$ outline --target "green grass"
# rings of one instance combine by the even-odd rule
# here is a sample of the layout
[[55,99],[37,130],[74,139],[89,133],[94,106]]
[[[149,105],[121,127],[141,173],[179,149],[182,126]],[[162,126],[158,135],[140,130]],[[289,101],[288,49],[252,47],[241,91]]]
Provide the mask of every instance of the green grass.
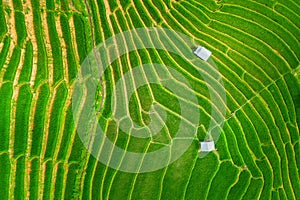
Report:
[[280,200],[281,199],[287,199],[287,196],[284,190],[280,188],[279,191]]
[[64,11],[69,11],[69,0],[62,0],[61,3],[61,9]]
[[[247,113],[247,117],[251,119],[251,117],[256,117],[257,120],[253,121],[251,121],[252,125],[254,126],[251,132],[247,130],[248,135],[250,135],[246,137],[249,137],[249,140],[251,140],[251,135],[253,135],[254,139],[257,143],[266,144],[272,143],[271,142],[271,136],[270,134],[267,126],[259,114],[257,110],[252,106],[248,104],[244,108],[245,113]],[[253,129],[254,127],[255,129],[254,131]],[[249,124],[249,119],[248,122]]]
[[159,11],[154,7],[151,1],[147,0],[148,1],[143,1],[144,5],[149,12],[151,16],[151,17],[155,22],[159,24],[160,23],[162,22],[162,19],[160,15],[159,16]]
[[109,198],[113,199],[116,198],[128,199],[130,195],[130,190],[132,186],[133,181],[135,176],[134,174],[129,174],[121,172],[117,172],[115,178],[114,176],[114,181],[111,187],[112,190],[120,191],[117,193],[113,193],[109,194]]
[[13,0],[13,6],[15,10],[19,11],[23,11],[22,1],[20,0]]
[[74,186],[76,178],[76,173],[78,169],[78,165],[77,164],[74,164],[70,165],[68,169],[67,180],[65,184],[66,186],[65,194],[65,198],[68,199],[74,198]]
[[116,18],[117,22],[121,28],[122,30],[123,31],[129,30],[128,29],[126,25],[126,21],[125,17],[120,10],[116,10]]
[[[291,66],[297,66],[298,63],[296,59],[292,54],[287,52],[291,52],[287,45],[280,40],[279,37],[272,32],[267,29],[253,23],[245,20],[245,19],[231,15],[222,15],[218,14],[220,15],[214,15],[216,20],[217,20],[226,24],[230,21],[230,26],[238,29],[258,38],[259,38],[267,43],[272,47],[282,54],[283,57],[289,62]],[[253,53],[248,56],[253,56],[253,58],[256,57]]]
[[3,3],[1,0],[0,5],[0,27],[3,27],[0,30],[0,40],[1,42],[3,37],[7,31],[7,27],[5,15],[4,10]]
[[[188,13],[195,15],[193,16],[197,16],[197,20],[203,22],[201,23],[207,24],[211,21],[207,15],[201,10],[203,9],[199,9],[193,5],[190,4],[190,2],[182,2],[184,3],[180,4],[177,6],[175,7],[179,7],[176,9],[183,8],[189,12],[190,13],[185,12],[181,14],[190,14]],[[205,26],[201,26],[202,29],[202,27],[204,28]],[[195,19],[195,17],[192,18]],[[198,23],[196,24],[198,25]],[[196,26],[198,27],[200,26]]]
[[[226,140],[226,137],[222,134],[221,134],[216,145],[217,150],[218,148],[219,154],[219,160],[223,162],[228,160],[232,158],[231,157],[230,153],[228,149],[228,144]],[[202,142],[202,139],[201,140]]]
[[32,42],[28,41],[26,44],[25,51],[24,65],[22,66],[22,70],[19,79],[19,83],[28,83],[30,81],[31,77],[33,61],[33,49]]
[[41,86],[39,91],[38,96],[35,114],[34,115],[34,125],[32,135],[33,141],[35,141],[35,143],[31,148],[31,156],[36,156],[40,155],[42,146],[42,142],[44,133],[45,125],[45,117],[48,112],[47,111],[47,107],[50,90],[48,84],[45,84]]
[[293,189],[291,187],[290,179],[289,174],[288,161],[286,157],[286,153],[284,152],[285,153],[280,152],[281,155],[282,153],[284,157],[283,158],[281,161],[282,165],[281,164],[282,170],[282,175],[284,191],[287,197],[287,199],[291,199],[294,198]]
[[26,152],[27,146],[27,142],[29,126],[29,117],[31,105],[32,97],[32,93],[31,93],[29,85],[25,85],[20,88],[17,103],[17,108],[16,113],[17,113],[16,117],[15,128],[15,135],[14,152],[14,156],[17,156],[21,154],[25,154]]
[[2,85],[0,89],[0,97],[1,95],[0,101],[2,106],[0,108],[1,115],[0,116],[0,132],[1,132],[0,136],[0,140],[2,141],[0,144],[0,152],[7,151],[9,147],[9,139],[10,123],[10,119],[11,109],[10,109],[12,94],[13,93],[12,84],[10,83],[6,83]]
[[[33,13],[33,22],[36,39],[38,54],[37,73],[35,79],[35,87],[38,87],[42,81],[46,79],[48,77],[47,72],[48,74],[47,65],[46,50],[44,41],[42,25],[41,18],[41,8],[39,3],[38,2],[38,1],[31,0]],[[49,2],[48,0],[47,3]]]
[[0,189],[1,198],[8,199],[9,199],[9,183],[10,173],[11,165],[9,157],[9,155],[5,153],[0,155],[0,173],[2,176],[0,180],[0,184],[1,190]]
[[100,163],[98,164],[96,164],[96,168],[93,174],[92,185],[90,189],[92,193],[91,195],[92,197],[90,198],[95,199],[100,199],[102,195],[100,192],[101,187],[100,187],[102,182],[101,178],[103,178],[104,170],[105,166],[104,166]]
[[[300,153],[299,141],[300,107],[299,67],[300,63],[300,24],[299,19],[300,5],[297,1],[289,0],[268,1],[264,0],[250,1],[227,0],[219,1],[208,0],[204,1],[136,0],[130,1],[78,0],[46,1],[45,5],[37,1],[31,1],[32,8],[23,7],[27,2],[20,0],[13,0],[13,8],[5,1],[0,2],[0,173],[0,194],[3,199],[22,199],[29,195],[30,199],[162,199],[300,199],[299,179]],[[221,135],[216,145],[217,150],[203,158],[198,158],[199,142],[205,138],[211,119],[212,102],[208,90],[209,86],[191,63],[178,56],[166,51],[154,49],[144,49],[128,53],[112,63],[104,74],[105,88],[97,88],[105,93],[104,106],[100,112],[99,121],[107,137],[117,146],[127,151],[150,153],[170,143],[169,131],[172,138],[177,133],[180,119],[177,115],[181,110],[176,95],[155,83],[139,88],[129,101],[130,114],[134,122],[140,125],[151,123],[147,112],[152,104],[152,93],[155,100],[169,110],[165,126],[159,134],[153,137],[151,144],[149,138],[143,139],[133,137],[119,129],[113,118],[111,103],[114,93],[114,85],[126,72],[139,65],[150,63],[157,63],[166,65],[176,70],[188,80],[199,102],[198,110],[200,115],[197,137],[180,159],[157,171],[140,174],[123,172],[111,168],[97,161],[85,148],[77,133],[73,119],[71,99],[66,99],[73,91],[73,84],[80,64],[94,47],[110,37],[120,32],[144,26],[151,27],[164,27],[179,31],[192,37],[194,41],[212,51],[212,57],[219,68],[226,91],[226,118]],[[100,154],[115,152],[113,148],[105,152],[96,144],[92,147]],[[26,27],[25,18],[30,19],[31,10],[33,14],[32,26]],[[11,16],[14,23],[11,27],[8,20]],[[173,40],[167,34],[163,40]],[[61,41],[66,44],[66,49],[62,49]],[[46,44],[46,34],[51,44]],[[107,5],[113,13],[107,13]],[[31,79],[35,80],[34,85],[29,84]],[[35,35],[28,37],[33,30]],[[206,73],[205,65],[202,70]],[[37,69],[32,68],[37,64]],[[16,75],[20,75],[18,81]]]
[[110,2],[109,0],[109,5],[110,9],[112,12],[116,10],[118,8],[118,4],[117,4],[116,0],[111,0]]
[[75,28],[76,40],[77,46],[77,50],[79,55],[80,61],[80,63],[82,63],[88,53],[88,46],[87,48],[88,39],[86,35],[86,30],[87,24],[88,22],[82,17],[76,13],[73,16],[73,20]]
[[120,3],[123,9],[129,8],[127,7],[129,6],[131,1],[129,0],[122,0],[124,1],[120,1]]
[[235,165],[239,166],[243,166],[244,164],[243,158],[239,150],[237,141],[232,128],[227,124],[225,124],[223,130],[225,134],[228,147],[230,155],[232,160],[235,164]]
[[[290,23],[285,21],[287,20],[282,17],[281,17],[265,7],[261,5],[254,2],[239,2],[237,3],[246,7],[238,7],[235,5],[226,6],[222,7],[222,11],[236,15],[250,20],[254,18],[250,17],[252,16],[258,12],[261,15],[257,15],[257,17],[253,20],[257,23],[265,27],[275,33],[283,36],[286,38],[284,41],[293,51],[298,57],[299,55],[298,51],[296,50],[300,48],[296,46],[297,42],[295,36],[291,33],[296,33],[300,30],[296,30],[293,26],[286,26],[291,24]],[[274,58],[279,58],[275,56]],[[291,17],[292,19],[295,17]]]
[[[267,84],[270,82],[269,78],[262,70],[259,66],[257,56],[255,59],[249,58],[247,58],[249,54],[254,54],[250,48],[244,47],[240,48],[239,46],[242,44],[235,42],[237,41],[229,41],[232,40],[227,37],[224,37],[224,40],[230,42],[231,48],[235,46],[240,49],[229,51],[228,54],[238,65],[243,66],[243,70],[245,74],[250,76],[249,77],[251,81],[247,81],[247,76],[245,76],[245,81],[246,81],[252,86],[253,90],[254,88],[260,86],[258,85],[262,85],[262,83]],[[260,63],[265,63],[264,66],[266,61],[262,59],[260,59]],[[273,73],[273,78],[278,73]],[[256,89],[256,91],[263,88],[261,87]],[[213,22],[211,27],[215,26]],[[254,78],[257,80],[253,81],[253,79]],[[256,81],[258,80],[262,81],[260,82]],[[221,24],[220,26],[217,27],[221,27]],[[262,66],[264,65],[259,65]]]
[[[267,102],[268,106],[270,109],[270,113],[272,116],[276,116],[274,119],[275,123],[277,126],[280,132],[283,143],[286,143],[290,141],[290,137],[288,133],[286,128],[283,127],[285,127],[285,123],[283,119],[282,118],[281,112],[279,110],[277,105],[273,99],[273,98],[269,91],[265,91],[261,94],[263,98],[268,100]],[[272,100],[274,101],[271,101]]]
[[15,21],[17,22],[16,25],[16,30],[18,38],[18,44],[21,48],[22,47],[25,39],[26,39],[27,35],[26,27],[25,22],[25,17],[23,13],[18,11],[16,12],[15,13]]
[[50,199],[50,197],[53,191],[51,190],[50,190],[52,182],[53,174],[53,161],[47,161],[45,165],[46,170],[45,171],[45,180],[44,185],[46,188],[50,188],[47,190],[43,190],[43,198],[48,199]]
[[[135,175],[133,174],[129,174],[119,171],[115,175],[111,188],[112,191],[119,191],[118,193],[114,193],[106,194],[106,196],[109,195],[109,197],[113,199],[116,198],[120,198],[125,199],[129,198],[130,192],[134,178]],[[106,191],[105,193],[107,193]]]
[[60,150],[58,156],[57,160],[63,160],[65,159],[67,154],[68,148],[65,147],[69,147],[72,143],[73,142],[69,140],[74,132],[74,124],[73,117],[72,108],[71,104],[68,108],[66,117],[65,121],[65,125],[63,133],[63,136],[61,140]]
[[289,123],[287,125],[288,130],[287,130],[289,133],[291,137],[291,143],[294,144],[298,142],[299,142],[299,136],[297,131],[297,127],[291,125],[293,124]]
[[[244,81],[255,91],[259,92],[263,90],[265,89],[263,88],[267,87],[263,85],[262,82],[258,81],[255,76],[251,75],[253,74],[245,73],[243,77]],[[239,56],[237,55],[236,55],[237,57]]]
[[291,120],[295,120],[297,123],[298,124],[300,123],[300,119],[299,115],[295,114],[298,113],[300,110],[299,106],[300,94],[300,87],[299,83],[295,77],[291,74],[286,74],[288,75],[284,77],[287,84],[288,90],[290,91],[290,95],[288,95],[292,98],[292,102],[293,101],[291,106],[293,107],[293,111],[290,112],[293,112],[295,117],[295,118]]
[[77,134],[76,133],[75,138],[72,144],[71,154],[68,160],[70,162],[74,162],[72,161],[78,162],[80,161],[82,152],[85,151],[85,147],[83,145],[81,140]]
[[200,4],[200,5],[202,4],[205,10],[211,11],[215,11],[219,9],[220,7],[219,3],[218,5],[217,2],[213,1],[208,1],[210,2],[204,2],[206,3],[200,2],[196,2]]
[[8,36],[4,38],[2,42],[3,42],[3,46],[0,54],[0,70],[2,69],[4,65],[6,60],[5,58],[7,57],[10,45],[10,40],[11,42],[10,36],[9,38]]
[[[300,151],[300,147],[299,142],[294,145],[295,155],[299,155]],[[299,165],[300,167],[300,161],[299,157],[296,156],[296,163],[298,170],[298,174],[300,170]]]
[[55,1],[51,0],[46,0],[46,6],[47,10],[54,10],[55,8]]
[[127,21],[131,20],[135,22],[134,23],[132,22],[133,27],[132,28],[134,27],[137,28],[143,27],[142,22],[139,18],[136,12],[135,12],[133,7],[129,7],[127,17]]
[[267,160],[263,159],[265,160],[258,161],[256,162],[263,174],[264,178],[264,183],[260,197],[260,198],[265,199],[270,199],[271,197],[272,184],[273,180],[272,173],[272,169],[270,165],[268,164]]
[[[262,45],[262,41],[257,39],[252,35],[246,34],[245,32],[237,30],[232,30],[231,25],[229,25],[218,22],[219,23],[212,23],[211,27],[216,29],[219,30],[223,30],[224,33],[230,34],[230,36],[245,44],[252,49],[244,53],[245,56],[250,58],[250,59],[258,64],[258,68],[262,68],[264,69],[262,73],[266,74],[274,79],[279,76],[278,70],[282,72],[283,74],[286,70],[286,64],[283,59],[279,58],[273,50],[268,46],[266,45],[271,45],[265,42]],[[261,60],[265,60],[265,63],[263,64],[262,65],[263,61],[259,62]],[[259,52],[260,54],[256,53]],[[257,59],[262,58],[259,60]],[[257,52],[254,51],[256,50]],[[249,56],[251,55],[252,57]]]
[[[188,7],[189,9],[186,8],[181,5],[178,4],[174,6],[175,9],[171,11],[173,17],[181,21],[183,21],[188,24],[188,29],[192,35],[197,35],[201,38],[206,38],[205,42],[210,45],[213,45],[219,48],[219,46],[223,46],[223,44],[219,41],[218,41],[209,34],[205,33],[200,30],[206,30],[208,29],[207,25],[210,21],[210,19],[200,10],[194,8],[196,7]],[[188,20],[192,18],[193,23]],[[193,13],[198,12],[199,14],[194,15],[196,14]],[[198,15],[200,14],[204,15],[202,16]]]
[[63,36],[66,43],[67,53],[68,69],[68,73],[69,81],[71,82],[76,78],[78,65],[76,61],[73,49],[72,39],[70,33],[69,19],[68,19],[66,15],[61,15],[60,18],[61,25],[63,33]]
[[294,173],[295,174],[299,173],[296,171],[298,170],[297,166],[295,162],[295,158],[296,154],[295,155],[294,150],[291,144],[287,142],[286,149],[288,159],[289,173],[289,178],[290,176],[291,183],[296,199],[299,199],[300,197],[300,182],[299,177],[294,177]]
[[256,158],[261,159],[264,157],[262,150],[259,146],[256,145],[260,143],[260,142],[255,129],[251,123],[248,116],[246,116],[247,111],[247,107],[251,107],[249,106],[248,106],[243,109],[244,112],[240,112],[236,113],[236,115],[239,120],[240,121],[243,128],[243,132],[246,139],[249,147],[253,153]]
[[[105,88],[106,93],[107,97],[105,100],[103,108],[102,114],[104,118],[109,118],[109,117],[111,114],[111,100],[112,96],[111,98],[112,92],[112,85],[106,85]],[[105,81],[109,81],[108,82],[112,81],[112,76],[111,78],[112,74],[111,76],[112,72],[112,69],[111,68],[107,68],[107,69],[104,73],[104,77]]]
[[277,191],[272,191],[272,195],[271,199],[278,200],[280,199],[279,194],[279,192]]
[[[164,170],[159,170],[150,174],[142,174],[138,175],[136,180],[135,185],[139,185],[142,187],[135,187],[131,197],[133,199],[142,199],[142,198],[146,199],[150,199],[159,198],[160,194],[160,185],[164,176]],[[118,185],[118,182],[115,182],[115,185]],[[148,184],[143,184],[146,183]]]
[[276,85],[272,85],[269,87],[269,91],[273,97],[272,97],[274,100],[274,104],[276,104],[275,108],[276,107],[278,107],[279,110],[283,119],[283,121],[289,121],[289,113],[287,109],[287,105],[285,103],[280,90],[280,86],[277,84]]
[[145,25],[146,27],[150,27],[153,26],[153,23],[151,19],[150,18],[149,14],[142,5],[142,2],[135,0],[133,0],[133,2],[134,4],[137,9],[137,17],[141,19]]
[[50,117],[49,133],[48,138],[46,152],[45,157],[50,158],[52,157],[57,146],[57,140],[58,136],[61,132],[61,119],[63,112],[63,107],[66,100],[67,90],[66,85],[67,84],[63,83],[58,86],[54,99],[53,107],[51,108],[53,109],[51,114]]
[[24,186],[25,182],[24,178],[25,174],[25,158],[26,157],[22,156],[17,160],[16,177],[16,186],[14,192],[14,197],[17,199],[24,199],[25,195]]
[[[291,30],[292,30],[295,34],[299,32],[299,29],[295,28],[296,27],[294,26],[299,27],[300,23],[299,22],[299,16],[295,14],[295,12],[296,11],[292,10],[296,8],[296,6],[292,6],[287,8],[286,6],[288,6],[285,4],[290,4],[293,2],[291,1],[287,2],[284,2],[285,6],[284,7],[282,3],[281,5],[279,4],[275,5],[275,11],[279,12],[279,13],[284,15],[285,16],[290,20],[292,25],[293,25],[293,29],[288,29]],[[300,11],[298,10],[297,10],[296,13]]]
[[197,199],[199,198],[204,199],[207,197],[209,190],[210,184],[215,174],[218,170],[219,166],[219,162],[218,159],[215,154],[211,153],[207,155],[207,156],[200,160],[196,160],[196,162],[189,181],[186,193],[186,199]]
[[[269,127],[269,131],[273,141],[274,141],[275,144],[281,146],[283,142],[281,138],[281,136],[279,132],[273,119],[269,117],[272,117],[272,114],[267,113],[269,112],[264,112],[266,109],[265,105],[262,103],[262,99],[258,98],[254,98],[252,102],[253,102],[253,107],[255,108],[265,124]],[[278,147],[279,148],[281,149],[278,150],[284,150]]]
[[[110,194],[109,190],[113,183],[113,179],[114,177],[117,173],[118,172],[114,169],[107,168],[105,169],[105,165],[104,167],[102,164],[98,166],[101,167],[99,168],[106,170],[102,175],[104,180],[102,180],[100,190],[102,189],[103,192],[102,195],[100,194],[103,198],[109,198]],[[130,188],[130,184],[129,183],[127,187],[128,189]],[[127,178],[126,180],[123,182],[127,182]],[[101,172],[101,171],[102,170],[98,171]],[[114,183],[117,184],[117,182]],[[127,191],[128,193],[128,190]]]
[[93,169],[94,170],[96,166],[95,167],[95,163],[97,163],[97,160],[93,157],[89,157],[88,164],[86,170],[86,175],[84,179],[83,186],[82,196],[89,197],[91,196],[91,191],[90,193],[92,186],[92,180],[93,182],[92,178],[94,174],[93,171],[94,173]]
[[13,81],[15,77],[16,73],[20,60],[21,53],[21,49],[19,47],[15,47],[13,52],[11,56],[10,61],[8,64],[6,71],[6,73],[4,75],[3,79],[7,81]]
[[[103,36],[106,40],[107,39],[112,36],[112,33],[111,33],[108,21],[106,14],[105,16],[106,11],[104,3],[102,0],[97,0],[98,9],[99,9],[98,13],[96,13],[100,16],[101,30],[99,26],[99,29],[104,32]],[[103,42],[102,39],[101,41]],[[97,30],[96,28],[95,30]]]
[[73,4],[77,10],[80,10],[78,11],[82,12],[82,14],[86,14],[86,11],[84,10],[85,6],[83,1],[79,0],[74,0],[70,1],[70,3],[74,3]]
[[60,42],[57,31],[56,30],[56,23],[55,25],[56,18],[55,13],[51,12],[48,12],[47,15],[47,22],[49,29],[49,34],[51,47],[52,51],[53,61],[53,80],[55,84],[62,80],[64,76],[64,68],[62,58],[62,51]]
[[[298,120],[297,119],[296,114],[297,110],[295,110],[293,100],[291,95],[289,91],[289,86],[287,84],[290,80],[288,79],[293,78],[289,75],[283,79],[279,80],[277,83],[279,89],[282,97],[285,103],[285,105],[288,111],[289,117],[289,121],[290,121],[294,123]],[[296,102],[295,100],[294,102]]]
[[232,186],[228,194],[227,198],[230,199],[242,199],[242,198],[246,191],[250,183],[251,176],[249,172],[245,170],[244,170],[240,172],[237,182]]
[[242,198],[245,199],[258,199],[260,197],[261,189],[262,191],[263,181],[260,179],[254,179],[252,178],[250,182],[250,183],[249,187],[248,187],[246,192]]
[[[195,145],[191,145],[191,147],[187,150],[185,154],[173,163],[168,166],[165,176],[163,178],[162,192],[161,197],[163,198],[167,198],[171,196],[175,198],[176,199],[180,199],[184,197],[184,193],[182,191],[175,189],[178,188],[185,188],[188,182],[190,177],[188,176],[192,173],[193,167],[192,162],[198,154],[193,150],[194,146]],[[171,182],[174,184],[169,184]]]
[[233,118],[228,121],[229,126],[236,132],[234,132],[239,146],[238,146],[245,163],[251,173],[252,176],[257,178],[261,176],[261,173],[258,168],[255,164],[253,160],[253,158],[249,150],[249,148],[246,142],[243,138],[244,135],[241,129],[238,124],[237,119],[233,119]]
[[64,175],[65,171],[64,166],[63,164],[59,164],[58,166],[56,178],[55,188],[54,199],[58,199],[56,200],[62,199],[63,195],[62,193],[64,189]]
[[[90,6],[89,7],[92,17],[91,19],[93,24],[93,31],[92,29],[94,37],[95,38],[92,38],[93,41],[94,39],[96,44],[97,44],[101,42],[102,40],[101,28],[100,27],[101,23],[98,19],[98,15],[94,1],[88,0]],[[106,12],[102,13],[103,14]]]
[[38,194],[39,196],[38,190],[39,182],[39,178],[41,174],[39,173],[41,173],[39,169],[39,165],[40,163],[38,159],[33,159],[31,162],[30,182],[29,185],[30,199],[38,199]]
[[[156,1],[154,1],[152,2],[155,7],[159,10],[161,10],[159,11],[165,13],[165,9],[163,8],[165,8],[163,2],[160,0]],[[170,7],[170,4],[166,4],[169,5]]]
[[280,187],[282,184],[282,176],[281,171],[279,158],[277,154],[276,150],[273,145],[269,145],[267,146],[263,146],[262,148],[264,152],[264,153],[267,157],[272,167],[273,171],[273,187],[276,188]]
[[232,185],[233,185],[237,178],[238,172],[237,168],[234,166],[233,166],[231,162],[224,162],[222,163],[221,163],[220,167],[217,173],[214,177],[210,186],[210,191],[208,194],[207,199],[220,199],[226,197],[228,192],[228,188]]

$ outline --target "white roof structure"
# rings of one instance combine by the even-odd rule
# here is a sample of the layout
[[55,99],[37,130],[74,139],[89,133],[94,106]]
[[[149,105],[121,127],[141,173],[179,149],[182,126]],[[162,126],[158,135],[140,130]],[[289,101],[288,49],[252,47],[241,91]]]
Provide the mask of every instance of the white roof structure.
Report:
[[201,151],[205,152],[209,152],[215,150],[215,146],[214,141],[209,141],[211,142],[200,142],[201,147]]
[[198,46],[196,50],[195,49],[194,54],[198,56],[200,58],[205,61],[207,61],[210,56],[211,56],[212,52],[201,46]]

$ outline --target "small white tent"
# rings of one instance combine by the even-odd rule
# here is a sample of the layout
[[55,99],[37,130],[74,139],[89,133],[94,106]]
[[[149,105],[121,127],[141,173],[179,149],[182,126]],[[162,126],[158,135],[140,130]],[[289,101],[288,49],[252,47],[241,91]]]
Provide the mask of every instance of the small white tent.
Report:
[[208,142],[200,142],[201,147],[201,151],[205,152],[209,152],[215,150],[215,146],[214,141],[210,141]]
[[209,60],[208,59],[211,55],[212,54],[211,51],[210,51],[205,48],[201,46],[198,46],[196,50],[195,49],[194,54],[198,56],[200,58],[205,61]]

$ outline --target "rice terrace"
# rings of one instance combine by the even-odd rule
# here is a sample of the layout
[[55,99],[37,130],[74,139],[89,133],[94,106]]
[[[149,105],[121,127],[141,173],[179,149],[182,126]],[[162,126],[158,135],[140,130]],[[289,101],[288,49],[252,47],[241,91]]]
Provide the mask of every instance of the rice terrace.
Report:
[[0,200],[20,199],[61,199],[154,200],[247,199],[251,200],[260,199],[300,199],[300,147],[299,143],[300,105],[300,0],[40,0],[0,0]]

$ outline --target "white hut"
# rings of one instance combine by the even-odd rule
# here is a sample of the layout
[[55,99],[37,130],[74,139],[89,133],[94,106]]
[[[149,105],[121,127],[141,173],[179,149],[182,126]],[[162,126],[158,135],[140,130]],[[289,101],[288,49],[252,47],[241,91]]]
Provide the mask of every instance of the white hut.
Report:
[[194,54],[200,58],[205,61],[207,61],[210,56],[211,56],[212,52],[201,46],[198,46],[196,50],[195,49]]
[[201,151],[204,152],[209,152],[215,150],[215,145],[214,141],[210,141],[208,142],[200,142],[201,147]]

